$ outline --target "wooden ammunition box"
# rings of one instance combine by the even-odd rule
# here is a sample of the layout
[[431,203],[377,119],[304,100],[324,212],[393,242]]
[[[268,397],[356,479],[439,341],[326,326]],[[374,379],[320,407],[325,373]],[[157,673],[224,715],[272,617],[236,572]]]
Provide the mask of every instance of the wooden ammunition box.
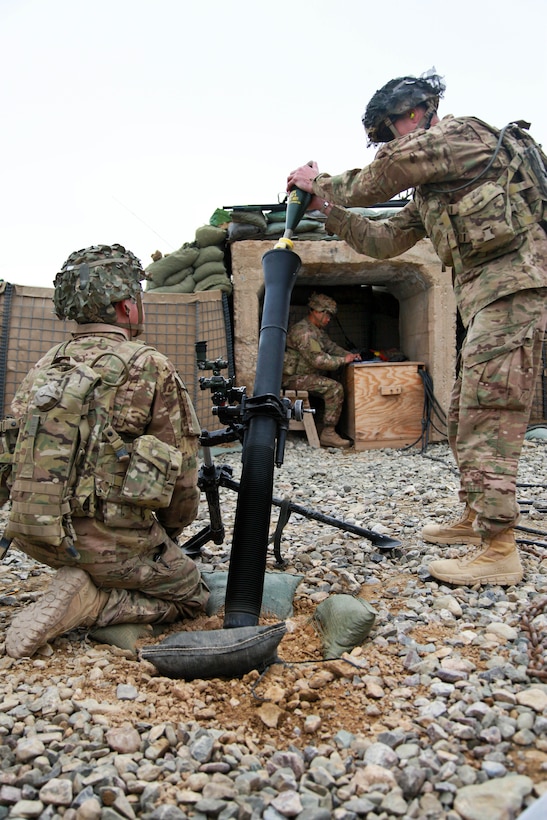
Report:
[[424,368],[424,363],[407,361],[399,363],[369,362],[348,365],[345,369],[345,402],[340,424],[342,431],[354,441],[355,451],[378,448],[395,448],[417,443],[421,436],[424,405],[424,386],[419,371]]

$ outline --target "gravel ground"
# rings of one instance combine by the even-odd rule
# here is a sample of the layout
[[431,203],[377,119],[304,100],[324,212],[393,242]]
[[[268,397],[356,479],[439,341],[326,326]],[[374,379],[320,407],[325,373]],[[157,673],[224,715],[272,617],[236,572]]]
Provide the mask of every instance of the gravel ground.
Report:
[[[431,559],[466,552],[464,547],[441,548],[421,541],[420,528],[427,522],[448,520],[458,514],[456,469],[447,444],[430,445],[427,451],[370,450],[361,453],[311,449],[300,435],[290,434],[283,465],[275,474],[274,496],[402,541],[400,549],[380,550],[365,538],[293,512],[279,542],[286,572],[302,576],[278,651],[280,661],[260,676],[256,670],[234,680],[202,679],[187,681],[160,676],[152,664],[119,647],[98,643],[81,629],[59,639],[33,659],[15,661],[5,656],[0,643],[0,817],[85,820],[214,818],[328,820],[412,818],[438,820],[514,820],[530,806],[540,811],[547,798],[547,489],[544,441],[526,441],[518,477],[522,517],[518,534],[526,577],[517,587],[452,588],[432,580],[426,568]],[[342,658],[326,661],[314,614],[321,602],[343,593],[365,599],[376,613],[370,636]],[[12,549],[0,566],[0,617],[5,627],[16,609],[37,598],[45,588],[52,572]],[[198,561],[204,570],[228,570],[237,493],[222,487],[221,500],[227,535],[224,545],[206,544]],[[222,612],[172,627],[171,631],[220,629]],[[240,474],[240,451],[219,447],[215,462],[232,466],[235,480]],[[188,538],[205,526],[208,510],[203,502],[200,517],[188,531]],[[142,635],[137,646],[157,645],[167,633]],[[268,557],[268,572],[279,572],[272,548]],[[273,535],[279,510],[274,506],[271,531]]]

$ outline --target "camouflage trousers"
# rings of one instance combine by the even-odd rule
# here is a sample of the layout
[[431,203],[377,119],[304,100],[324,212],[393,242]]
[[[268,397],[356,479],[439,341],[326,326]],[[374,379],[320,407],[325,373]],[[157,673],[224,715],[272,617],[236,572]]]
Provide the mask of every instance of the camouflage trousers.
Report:
[[480,311],[471,321],[462,347],[459,373],[453,389],[448,416],[449,441],[460,471],[460,499],[476,513],[476,526],[479,532],[487,537],[511,527],[519,520],[519,509],[516,496],[518,463],[529,419],[541,362],[542,347],[547,321],[547,289],[528,289],[495,301]]
[[283,388],[295,390],[306,390],[310,395],[320,397],[324,403],[324,416],[323,420],[325,426],[335,426],[338,422],[341,414],[344,397],[344,389],[342,384],[334,379],[316,374],[311,375],[295,375],[283,379]]
[[209,590],[203,581],[197,565],[166,534],[156,521],[148,531],[110,529],[92,518],[78,518],[73,521],[78,535],[76,547],[80,555],[78,560],[70,557],[64,548],[40,547],[15,539],[13,545],[38,561],[51,567],[74,566],[84,570],[99,589],[109,592],[107,603],[101,612],[96,626],[101,627],[117,623],[149,623],[172,622],[183,618],[194,617],[203,612],[209,596]]

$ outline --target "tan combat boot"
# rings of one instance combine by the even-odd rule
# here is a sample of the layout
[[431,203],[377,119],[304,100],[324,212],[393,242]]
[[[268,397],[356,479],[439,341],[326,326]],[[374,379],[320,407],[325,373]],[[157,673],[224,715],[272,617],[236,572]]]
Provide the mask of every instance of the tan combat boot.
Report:
[[426,525],[422,530],[422,539],[430,543],[447,544],[464,544],[481,545],[481,535],[473,529],[473,522],[475,518],[475,514],[467,505],[461,518],[455,522],[443,525],[433,524]]
[[47,591],[37,601],[26,607],[14,617],[6,634],[6,654],[13,658],[32,657],[38,648],[54,638],[78,626],[90,626],[95,623],[110,594],[96,588],[88,574],[79,568],[71,567],[62,567],[56,573]]
[[521,581],[523,577],[523,571],[515,540],[513,529],[509,529],[488,539],[484,538],[480,548],[473,551],[466,557],[454,559],[446,559],[434,561],[428,567],[430,574],[435,578],[452,584],[472,586],[478,583],[483,584],[489,583],[507,586],[515,584]]
[[349,440],[341,438],[336,432],[334,426],[325,426],[320,436],[320,445],[326,447],[331,447],[346,448],[351,446],[351,442]]

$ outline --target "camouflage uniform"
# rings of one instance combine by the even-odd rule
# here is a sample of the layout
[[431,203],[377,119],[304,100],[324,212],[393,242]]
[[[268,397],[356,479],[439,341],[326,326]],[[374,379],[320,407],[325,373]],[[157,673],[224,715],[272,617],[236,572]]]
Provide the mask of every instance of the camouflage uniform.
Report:
[[449,417],[449,439],[461,472],[461,497],[477,515],[476,527],[485,538],[507,529],[517,521],[516,480],[518,461],[529,417],[547,318],[547,236],[520,190],[511,195],[512,218],[517,226],[517,236],[491,252],[477,253],[465,235],[456,244],[446,212],[452,212],[464,195],[486,182],[498,180],[510,163],[510,155],[504,146],[475,186],[472,182],[494,157],[499,133],[478,119],[446,117],[427,130],[420,129],[382,145],[371,165],[335,176],[320,173],[312,185],[315,194],[335,203],[351,206],[370,206],[414,187],[414,200],[386,221],[373,221],[334,205],[326,224],[326,230],[339,236],[359,252],[377,258],[389,258],[400,254],[428,236],[443,263],[453,268],[455,297],[467,334],[461,353],[461,368],[452,396]]
[[[20,539],[13,540],[15,546],[42,563],[57,568],[69,565],[85,570],[99,590],[111,590],[97,625],[102,626],[115,622],[150,623],[196,615],[206,604],[208,592],[197,567],[172,540],[196,517],[199,501],[197,482],[197,457],[199,424],[185,386],[168,359],[162,354],[147,348],[130,368],[127,381],[117,390],[114,402],[113,427],[127,443],[146,433],[179,449],[183,457],[181,474],[177,479],[170,507],[154,511],[130,504],[119,505],[97,498],[97,512],[94,518],[72,517],[80,560],[72,559],[63,547],[36,547]],[[68,354],[79,362],[91,363],[100,352],[113,351],[127,339],[124,331],[110,324],[79,324],[67,349]],[[24,379],[12,403],[13,414],[17,417],[23,416],[36,373],[50,363],[56,347],[40,360]]]
[[[312,395],[320,396],[324,403],[324,426],[336,426],[341,413],[344,397],[343,385],[337,380],[324,375],[325,372],[333,372],[345,365],[345,358],[348,352],[332,341],[326,332],[312,324],[306,316],[290,329],[287,336],[283,373],[283,389],[307,390]],[[335,302],[322,294],[313,294],[309,302],[310,308],[332,312],[337,311]]]

